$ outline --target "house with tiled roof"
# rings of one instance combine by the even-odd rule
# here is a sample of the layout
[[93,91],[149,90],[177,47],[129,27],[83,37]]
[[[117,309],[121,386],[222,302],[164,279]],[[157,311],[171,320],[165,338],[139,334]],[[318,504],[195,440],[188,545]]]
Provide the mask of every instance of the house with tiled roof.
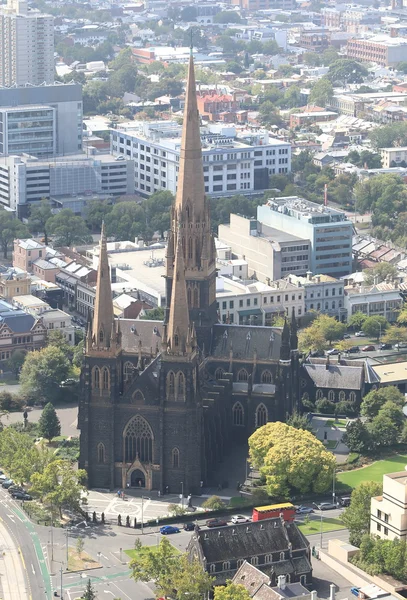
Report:
[[247,591],[252,600],[284,600],[288,598],[295,600],[301,598],[301,600],[317,600],[317,591],[310,592],[302,583],[294,582],[296,583],[287,582],[286,577],[283,575],[278,577],[277,585],[273,586],[270,577],[249,562],[245,561],[232,579],[232,583],[243,586]]

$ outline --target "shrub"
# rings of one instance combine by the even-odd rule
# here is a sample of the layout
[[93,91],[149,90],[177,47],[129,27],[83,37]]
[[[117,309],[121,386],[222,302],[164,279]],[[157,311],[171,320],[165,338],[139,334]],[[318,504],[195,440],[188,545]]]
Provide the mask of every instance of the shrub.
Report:
[[261,488],[258,488],[253,491],[252,496],[252,502],[257,505],[260,506],[268,503],[269,501],[269,497],[266,490]]
[[335,410],[336,406],[334,402],[330,401],[326,398],[323,398],[316,401],[316,408],[317,412],[324,414],[329,414],[331,415],[335,413]]
[[214,495],[205,500],[202,504],[202,507],[205,508],[212,510],[217,510],[222,509],[226,507],[226,505],[222,500],[222,499],[217,496]]

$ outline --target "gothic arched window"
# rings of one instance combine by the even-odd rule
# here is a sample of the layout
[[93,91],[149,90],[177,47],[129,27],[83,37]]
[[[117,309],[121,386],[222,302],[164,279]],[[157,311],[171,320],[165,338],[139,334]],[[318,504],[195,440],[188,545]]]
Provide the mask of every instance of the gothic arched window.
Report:
[[110,388],[110,373],[108,368],[107,367],[103,367],[102,370],[102,375],[103,389],[105,390],[109,390]]
[[233,425],[238,426],[243,426],[244,424],[244,410],[242,405],[240,402],[236,402],[233,407],[232,410],[232,419]]
[[99,368],[95,366],[92,371],[92,382],[93,388],[98,389],[100,388],[100,370]]
[[215,372],[215,377],[218,381],[218,379],[222,379],[224,375],[224,370],[221,368],[217,368]]
[[139,415],[137,415],[131,419],[124,430],[124,445],[125,463],[133,462],[137,456],[141,462],[152,462],[153,456],[153,432],[148,422],[144,418]]
[[127,382],[131,380],[134,371],[134,367],[132,363],[130,362],[126,362],[124,365],[123,369],[123,373],[124,381]]
[[355,402],[356,400],[356,393],[353,391],[351,391],[349,396],[349,400],[352,402]]
[[183,373],[182,372],[178,372],[177,377],[177,393],[176,395],[177,399],[181,400],[185,400],[185,377]]
[[193,293],[193,305],[195,308],[199,308],[200,303],[199,302],[199,291],[198,287],[195,287]]
[[188,258],[191,259],[193,258],[193,241],[191,237],[189,238],[188,239]]
[[188,287],[187,290],[187,294],[188,306],[191,307],[192,307],[192,292],[190,287]]
[[173,400],[175,396],[175,376],[174,374],[171,370],[167,375],[167,399],[169,400]]
[[99,443],[97,447],[98,464],[99,463],[105,463],[105,447],[103,443]]
[[341,402],[346,400],[346,395],[344,391],[342,389],[339,393],[339,401],[341,401]]
[[329,390],[328,395],[328,400],[332,402],[336,401],[335,400],[335,392],[333,390]]
[[133,393],[132,397],[132,401],[136,404],[144,404],[144,400],[145,400],[143,393],[139,390],[137,390]]
[[261,383],[270,384],[272,383],[272,375],[270,371],[268,370],[266,370],[262,372],[261,377]]
[[258,564],[258,558],[257,556],[253,556],[251,559],[251,564],[255,566],[259,565]]
[[104,341],[104,334],[103,330],[100,330],[99,335],[99,341],[102,342]]
[[263,403],[259,404],[256,410],[256,427],[260,427],[264,425],[268,422],[268,413],[267,409]]
[[179,459],[180,455],[179,450],[178,448],[174,448],[172,451],[172,467],[176,469],[179,468]]
[[244,381],[242,382],[248,381],[248,373],[246,369],[242,369],[238,371],[237,377],[238,381]]
[[318,389],[316,395],[316,399],[318,400],[323,398],[323,391],[320,389]]

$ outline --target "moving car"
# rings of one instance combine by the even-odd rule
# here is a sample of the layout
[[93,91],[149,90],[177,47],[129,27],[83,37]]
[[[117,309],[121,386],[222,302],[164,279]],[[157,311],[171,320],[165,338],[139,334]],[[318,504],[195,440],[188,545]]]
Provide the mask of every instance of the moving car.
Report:
[[206,520],[206,524],[208,528],[217,527],[227,526],[227,522],[223,519],[218,518],[214,518],[207,521]]
[[392,344],[388,343],[383,343],[379,345],[379,350],[388,350],[392,349]]
[[235,524],[240,523],[250,522],[250,518],[240,515],[235,515],[231,517],[231,522]]
[[314,509],[310,508],[312,507],[303,506],[299,506],[296,510],[296,513],[299,514],[307,514],[314,513]]
[[167,525],[160,528],[160,532],[162,535],[166,535],[171,534],[180,533],[180,529],[177,527],[169,525]]
[[12,497],[15,499],[24,500],[24,501],[28,501],[32,500],[32,496],[23,491],[24,492],[18,491],[16,491],[12,493]]
[[375,346],[373,345],[367,345],[362,347],[362,351],[366,352],[369,351],[375,351]]
[[355,333],[355,336],[358,337],[366,337],[363,331],[359,331]]
[[336,504],[331,503],[327,502],[322,502],[324,503],[317,504],[317,508],[322,511],[335,509],[337,508]]

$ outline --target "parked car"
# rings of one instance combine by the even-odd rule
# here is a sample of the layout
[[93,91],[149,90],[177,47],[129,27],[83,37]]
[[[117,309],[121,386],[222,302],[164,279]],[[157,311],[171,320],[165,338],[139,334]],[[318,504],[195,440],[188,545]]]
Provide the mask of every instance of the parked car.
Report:
[[356,337],[366,337],[363,331],[357,331],[355,334]]
[[218,527],[227,526],[227,522],[223,519],[219,518],[212,518],[214,519],[207,520],[206,523],[207,527],[211,528]]
[[335,509],[337,508],[336,504],[335,504],[328,502],[322,502],[324,503],[317,504],[317,508],[322,511]]
[[337,355],[341,352],[338,349],[334,348],[329,350],[325,353],[330,356],[333,355],[331,356],[336,355]]
[[192,522],[186,522],[185,524],[184,522],[183,529],[186,531],[194,531],[197,526],[199,530],[199,526],[196,523]]
[[362,351],[367,352],[371,351],[375,351],[376,349],[374,345],[367,345],[362,347]]
[[1,483],[9,478],[4,474],[3,474],[1,475],[0,476],[0,483]]
[[360,347],[358,346],[354,346],[350,348],[346,351],[349,353],[359,353],[360,351]]
[[304,506],[300,506],[296,509],[296,513],[299,514],[307,514],[314,513],[314,510],[310,507]]
[[351,501],[351,497],[350,496],[347,496],[340,498],[339,501],[340,506],[344,507],[348,507],[349,506]]
[[24,492],[18,491],[16,491],[12,493],[12,497],[15,499],[17,499],[25,501],[30,501],[32,500],[32,496],[23,491]]
[[324,351],[320,350],[315,350],[317,351],[312,351],[310,354],[311,357],[323,357],[324,355]]
[[351,339],[351,335],[347,333],[346,332],[343,336],[344,341],[346,339]]
[[392,349],[392,344],[388,343],[381,343],[379,346],[379,350],[388,350]]
[[407,348],[407,342],[403,342],[395,344],[395,348],[398,349],[403,349]]
[[250,518],[246,517],[242,515],[235,515],[231,517],[231,522],[235,524],[240,523],[250,522]]
[[3,488],[7,489],[13,485],[14,481],[11,479],[5,479],[7,480],[3,481],[2,486]]
[[177,527],[169,525],[167,525],[160,528],[160,533],[163,535],[167,535],[171,534],[180,533],[180,529]]
[[359,596],[360,587],[357,587],[355,586],[350,589],[352,590],[350,590],[353,595],[358,596]]
[[13,485],[8,488],[9,495],[15,492],[26,492],[26,490],[20,486],[16,485]]

